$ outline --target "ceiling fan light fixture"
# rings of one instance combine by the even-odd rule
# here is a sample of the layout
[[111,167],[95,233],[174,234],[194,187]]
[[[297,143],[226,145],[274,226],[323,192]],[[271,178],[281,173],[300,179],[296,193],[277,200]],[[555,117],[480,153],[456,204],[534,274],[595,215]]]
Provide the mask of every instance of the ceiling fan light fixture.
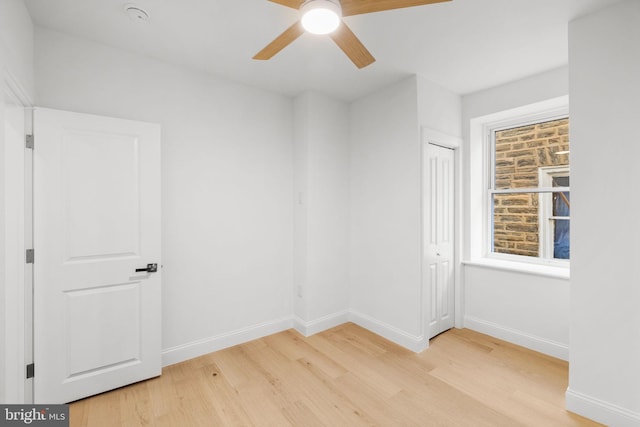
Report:
[[340,24],[342,11],[339,3],[331,0],[307,0],[300,8],[302,27],[308,32],[315,34],[328,34],[336,30]]

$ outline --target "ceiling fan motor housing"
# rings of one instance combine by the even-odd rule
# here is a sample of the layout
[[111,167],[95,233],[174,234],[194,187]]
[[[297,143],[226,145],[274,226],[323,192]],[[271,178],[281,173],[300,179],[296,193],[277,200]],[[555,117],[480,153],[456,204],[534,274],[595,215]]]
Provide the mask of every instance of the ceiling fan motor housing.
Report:
[[327,34],[335,30],[339,25],[341,20],[342,14],[341,6],[338,0],[306,0],[299,9],[303,27],[308,31],[315,34]]

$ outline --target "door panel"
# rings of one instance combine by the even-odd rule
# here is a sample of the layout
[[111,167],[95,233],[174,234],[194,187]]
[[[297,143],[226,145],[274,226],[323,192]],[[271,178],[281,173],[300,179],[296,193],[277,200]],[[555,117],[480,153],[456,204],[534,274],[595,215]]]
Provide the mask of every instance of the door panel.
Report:
[[[71,378],[88,373],[92,373],[105,367],[113,368],[120,364],[126,364],[140,361],[140,341],[141,337],[140,324],[140,282],[65,292],[68,321],[67,335],[65,340],[68,344],[68,359],[67,376]],[[105,307],[116,307],[116,310],[105,311]]]
[[136,136],[102,133],[72,132],[68,131],[62,143],[63,147],[62,188],[65,195],[66,250],[68,262],[109,257],[139,256],[139,178],[138,161],[140,147]]
[[425,294],[429,296],[430,302],[424,306],[429,307],[427,330],[427,334],[430,338],[454,326],[455,289],[454,270],[454,255],[455,175],[455,165],[454,150],[432,144],[428,144],[425,154],[426,158],[424,164],[428,169],[424,175],[427,180],[424,187],[428,193],[424,195],[425,205],[424,229],[427,234],[424,238],[425,245],[424,254],[425,278],[427,290]]
[[151,273],[134,271],[151,263],[160,264],[160,133],[159,125],[45,109],[36,109],[34,113],[34,133],[37,141],[34,153],[34,243],[36,254],[34,277],[34,358],[36,369],[34,388],[36,403],[61,403],[75,400],[158,375],[161,371],[160,336],[160,295],[161,271]]
[[435,324],[438,319],[438,308],[439,304],[438,297],[439,293],[437,292],[438,274],[438,265],[434,263],[429,265],[429,279],[430,301],[431,302],[430,307],[429,325]]

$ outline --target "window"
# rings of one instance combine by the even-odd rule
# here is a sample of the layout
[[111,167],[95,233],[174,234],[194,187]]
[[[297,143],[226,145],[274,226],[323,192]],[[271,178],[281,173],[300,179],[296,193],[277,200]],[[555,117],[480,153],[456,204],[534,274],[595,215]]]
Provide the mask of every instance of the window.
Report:
[[568,260],[570,255],[569,233],[570,229],[569,120],[566,116],[545,118],[534,121],[503,122],[488,127],[490,158],[490,182],[488,194],[488,207],[491,224],[489,230],[490,253],[495,254],[553,260]]

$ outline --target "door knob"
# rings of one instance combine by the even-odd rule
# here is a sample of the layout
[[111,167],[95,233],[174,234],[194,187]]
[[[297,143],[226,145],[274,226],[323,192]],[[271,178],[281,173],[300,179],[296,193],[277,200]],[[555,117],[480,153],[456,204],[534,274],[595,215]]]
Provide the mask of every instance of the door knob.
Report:
[[151,264],[147,264],[146,268],[138,268],[134,271],[139,272],[146,272],[150,273],[157,272],[157,264],[155,263]]

